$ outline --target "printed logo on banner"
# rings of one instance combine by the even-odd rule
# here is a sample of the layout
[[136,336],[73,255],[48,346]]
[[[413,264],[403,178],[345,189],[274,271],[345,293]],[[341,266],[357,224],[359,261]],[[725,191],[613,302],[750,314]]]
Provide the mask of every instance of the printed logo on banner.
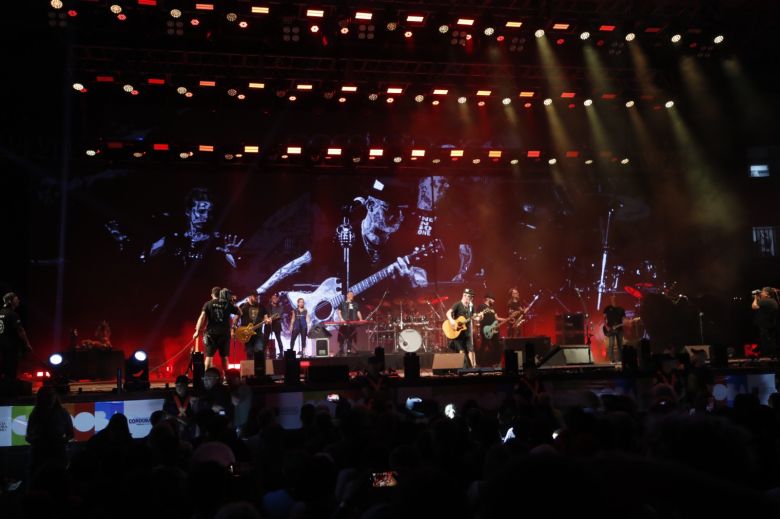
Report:
[[27,445],[25,438],[29,416],[34,406],[12,406],[11,419],[11,431],[12,429],[11,445],[16,446],[23,445]]
[[119,401],[107,401],[103,402],[95,402],[94,407],[94,422],[95,420],[94,429],[96,433],[104,429],[107,425],[111,417],[115,414],[124,414],[125,410],[125,402]]
[[4,447],[11,446],[12,438],[12,410],[11,406],[0,406],[0,447]]
[[74,429],[74,440],[78,442],[88,440],[94,433],[95,422],[94,415],[94,402],[79,402],[77,403],[66,403],[62,406],[67,410],[71,417]]
[[147,400],[133,400],[124,402],[124,413],[128,420],[129,428],[133,438],[142,438],[149,434],[151,427],[150,417],[153,412],[162,409],[164,401],[161,399],[149,399]]

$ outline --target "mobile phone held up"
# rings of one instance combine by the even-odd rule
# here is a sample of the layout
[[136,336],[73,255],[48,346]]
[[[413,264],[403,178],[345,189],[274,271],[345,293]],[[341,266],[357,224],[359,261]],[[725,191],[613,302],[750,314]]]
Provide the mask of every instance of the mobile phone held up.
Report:
[[371,483],[374,488],[381,488],[394,487],[398,484],[396,479],[397,473],[393,471],[388,471],[386,472],[376,472],[371,474]]

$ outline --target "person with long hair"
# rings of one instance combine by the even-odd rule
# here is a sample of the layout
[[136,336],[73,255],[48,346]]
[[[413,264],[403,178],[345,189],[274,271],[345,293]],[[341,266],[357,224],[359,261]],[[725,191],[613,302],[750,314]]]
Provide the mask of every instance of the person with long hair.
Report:
[[67,465],[66,445],[74,436],[73,424],[69,414],[61,404],[57,395],[51,386],[44,386],[39,389],[36,398],[36,403],[29,417],[26,435],[26,440],[31,446],[30,474],[34,474],[46,461],[53,461],[59,463],[63,466]]

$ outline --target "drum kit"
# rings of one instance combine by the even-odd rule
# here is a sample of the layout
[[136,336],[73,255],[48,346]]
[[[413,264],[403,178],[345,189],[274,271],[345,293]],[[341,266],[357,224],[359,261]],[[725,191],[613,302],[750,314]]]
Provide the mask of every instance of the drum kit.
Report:
[[374,317],[374,326],[368,329],[369,342],[373,348],[381,347],[390,352],[395,351],[399,352],[412,353],[442,351],[446,345],[444,337],[440,327],[440,318],[433,308],[428,314],[417,311],[416,306],[413,301],[396,301],[388,308],[384,308]]

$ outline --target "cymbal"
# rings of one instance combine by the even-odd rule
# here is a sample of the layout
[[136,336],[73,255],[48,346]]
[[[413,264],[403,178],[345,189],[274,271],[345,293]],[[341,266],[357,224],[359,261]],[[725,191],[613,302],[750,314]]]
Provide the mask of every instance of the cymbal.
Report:
[[447,296],[443,296],[441,297],[440,297],[430,301],[431,304],[438,304],[438,303],[447,301],[450,298]]

